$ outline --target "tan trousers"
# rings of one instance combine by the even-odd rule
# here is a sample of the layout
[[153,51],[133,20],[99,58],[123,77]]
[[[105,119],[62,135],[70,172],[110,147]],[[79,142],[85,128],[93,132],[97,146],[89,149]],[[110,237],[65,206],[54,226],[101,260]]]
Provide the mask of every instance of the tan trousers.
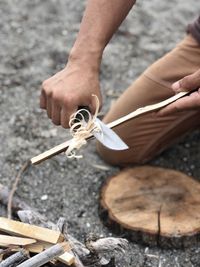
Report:
[[[115,165],[124,166],[136,163],[140,164],[148,161],[178,140],[186,133],[200,126],[200,110],[186,111],[161,117],[156,116],[154,112],[143,115],[114,128],[114,130],[128,145],[130,149],[123,151],[116,151],[107,149],[98,143],[97,149],[102,158],[109,163]],[[194,72],[200,68],[200,46],[191,35],[187,35],[183,41],[181,42],[170,52],[153,64],[122,94],[104,118],[104,122],[108,123],[129,113],[140,107],[159,102],[175,94],[171,88],[171,84],[181,78]]]

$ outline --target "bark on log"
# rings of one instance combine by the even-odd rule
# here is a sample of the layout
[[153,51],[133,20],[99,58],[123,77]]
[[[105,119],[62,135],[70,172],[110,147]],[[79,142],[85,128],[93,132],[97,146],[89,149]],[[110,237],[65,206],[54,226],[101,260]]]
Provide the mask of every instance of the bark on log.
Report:
[[23,249],[9,257],[2,262],[0,263],[0,267],[12,267],[17,265],[18,264],[19,264],[29,258],[29,255],[27,251]]
[[147,166],[143,166],[130,169],[123,170],[115,176],[108,179],[102,188],[101,192],[100,207],[100,215],[104,223],[108,226],[115,232],[119,234],[123,234],[130,239],[139,242],[152,245],[157,245],[165,247],[185,247],[193,245],[199,241],[200,203],[200,183],[188,176],[180,172],[172,170]]

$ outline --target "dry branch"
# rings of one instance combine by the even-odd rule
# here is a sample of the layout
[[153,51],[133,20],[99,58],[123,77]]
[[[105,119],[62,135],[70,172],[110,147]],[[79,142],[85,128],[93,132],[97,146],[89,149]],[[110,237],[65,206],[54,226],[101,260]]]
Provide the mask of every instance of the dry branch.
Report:
[[7,208],[8,218],[11,219],[12,217],[12,205],[13,197],[15,193],[15,192],[17,189],[17,187],[22,175],[27,169],[30,165],[30,161],[28,160],[21,168],[16,177],[14,181],[13,186],[10,192],[8,199],[8,203]]
[[7,259],[0,263],[0,267],[9,267],[16,266],[16,264],[19,264],[25,260],[29,258],[29,255],[27,251],[23,249],[20,250],[20,251],[7,258]]
[[[17,266],[18,267],[39,267],[50,261],[55,258],[63,254],[68,248],[68,244],[64,242],[64,243],[57,244],[42,252],[38,254],[24,262]],[[74,259],[74,258],[71,254],[71,258],[69,257],[68,261],[68,265],[70,265],[73,263]]]

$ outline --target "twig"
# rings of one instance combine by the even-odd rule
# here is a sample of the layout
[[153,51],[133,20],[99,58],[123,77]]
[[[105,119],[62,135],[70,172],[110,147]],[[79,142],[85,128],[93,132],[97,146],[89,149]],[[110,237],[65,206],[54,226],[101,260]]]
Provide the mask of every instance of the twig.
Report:
[[[50,261],[55,258],[63,254],[68,248],[68,244],[64,242],[64,243],[57,244],[44,251],[29,259],[17,266],[18,267],[39,267]],[[72,262],[68,264],[72,264],[74,262]]]
[[14,265],[19,264],[25,260],[29,258],[29,255],[27,251],[23,249],[18,252],[14,254],[6,259],[1,263],[0,262],[0,267],[12,267]]
[[17,189],[17,187],[22,175],[30,165],[30,161],[29,160],[25,162],[25,163],[20,170],[17,175],[13,184],[12,189],[10,192],[8,200],[7,211],[7,215],[10,220],[12,217],[12,205],[13,197],[15,193],[15,192]]

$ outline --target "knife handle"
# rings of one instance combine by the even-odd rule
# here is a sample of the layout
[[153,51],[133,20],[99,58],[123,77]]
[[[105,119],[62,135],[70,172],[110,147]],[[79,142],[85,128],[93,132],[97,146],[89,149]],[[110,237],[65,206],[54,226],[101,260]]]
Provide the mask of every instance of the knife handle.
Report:
[[89,114],[87,113],[90,113],[90,110],[88,106],[79,106],[78,109],[79,112],[76,116],[77,121],[75,119],[75,122],[78,122],[82,119],[82,115],[87,123],[88,119],[89,121]]

